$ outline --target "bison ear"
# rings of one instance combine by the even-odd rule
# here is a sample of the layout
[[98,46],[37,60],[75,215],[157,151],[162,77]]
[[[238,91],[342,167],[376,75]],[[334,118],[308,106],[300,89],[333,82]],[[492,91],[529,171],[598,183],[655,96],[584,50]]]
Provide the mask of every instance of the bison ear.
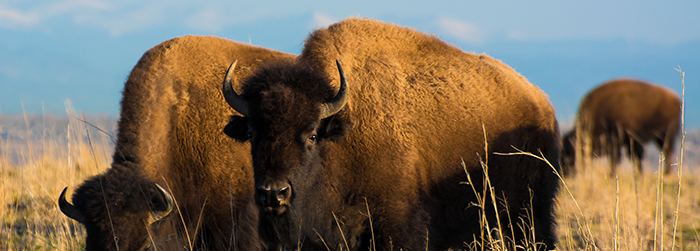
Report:
[[320,126],[318,131],[319,137],[330,140],[334,142],[337,142],[345,138],[353,128],[354,123],[344,110],[340,112],[327,118],[323,119]]
[[239,116],[231,116],[229,123],[224,127],[223,132],[229,137],[241,142],[246,142],[249,138],[248,133],[247,118]]

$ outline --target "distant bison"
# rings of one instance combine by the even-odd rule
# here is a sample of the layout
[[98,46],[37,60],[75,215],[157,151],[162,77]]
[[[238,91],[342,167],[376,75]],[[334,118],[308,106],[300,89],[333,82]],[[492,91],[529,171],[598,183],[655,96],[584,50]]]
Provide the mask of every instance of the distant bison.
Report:
[[[241,141],[250,140],[255,177],[256,199],[261,211],[261,236],[274,249],[329,250],[428,250],[463,249],[465,242],[472,244],[498,226],[493,205],[497,203],[501,226],[505,228],[503,240],[512,240],[510,248],[529,238],[529,244],[554,248],[556,237],[554,229],[553,202],[559,185],[553,169],[542,161],[524,155],[504,156],[494,152],[514,152],[513,147],[538,154],[542,153],[552,163],[558,163],[559,146],[558,127],[554,111],[544,93],[506,65],[487,56],[466,53],[435,38],[410,29],[365,19],[349,19],[312,33],[307,39],[301,55],[295,60],[282,61],[260,69],[244,81],[240,96],[231,88],[228,73],[222,90],[229,104],[245,116],[234,118],[225,130],[228,135]],[[497,201],[490,202],[488,189],[484,189],[485,173],[481,161],[488,165],[488,177]],[[477,205],[477,196],[486,198],[483,210]],[[480,212],[485,213],[489,223],[480,224]],[[468,174],[475,189],[466,184]]]
[[292,55],[212,37],[186,36],[163,42],[146,52],[132,71],[124,87],[116,146],[112,167],[105,173],[85,181],[74,193],[71,206],[65,198],[65,191],[60,195],[59,204],[63,213],[82,223],[87,231],[86,250],[141,250],[150,247],[160,250],[228,250],[263,250],[264,246],[257,233],[258,211],[253,201],[254,187],[249,145],[231,140],[222,131],[230,116],[236,114],[225,102],[219,88],[228,64],[236,58],[239,63],[232,82],[249,75],[262,64],[282,59],[290,59]]
[[659,147],[665,159],[664,172],[669,173],[675,140],[679,131],[680,109],[681,103],[677,95],[668,89],[639,80],[629,79],[616,79],[605,83],[596,88],[586,95],[581,102],[575,124],[575,128],[564,136],[562,160],[564,169],[573,172],[576,156],[584,153],[583,149],[576,145],[590,145],[593,154],[608,156],[613,174],[616,166],[620,161],[620,147],[627,146],[628,154],[640,174],[642,170],[641,162],[644,152],[643,144],[654,140]]

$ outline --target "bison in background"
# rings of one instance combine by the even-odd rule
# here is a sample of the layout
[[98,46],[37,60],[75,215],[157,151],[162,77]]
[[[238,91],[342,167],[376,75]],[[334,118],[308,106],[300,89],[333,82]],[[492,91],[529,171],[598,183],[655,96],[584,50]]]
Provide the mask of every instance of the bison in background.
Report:
[[73,206],[65,198],[65,190],[60,196],[59,205],[64,214],[82,223],[87,229],[86,250],[141,250],[150,247],[160,250],[261,250],[265,247],[257,236],[258,212],[253,201],[254,187],[249,145],[231,140],[222,131],[230,116],[236,114],[225,102],[219,90],[222,77],[231,61],[238,60],[238,66],[233,74],[233,84],[249,75],[260,65],[277,60],[293,58],[292,55],[214,37],[186,36],[166,41],[147,51],[132,70],[124,87],[116,145],[112,166],[107,172],[85,181],[72,196]]
[[[553,168],[543,161],[524,155],[503,156],[494,153],[514,152],[513,147],[537,154],[541,153],[554,164],[559,162],[559,133],[554,111],[545,94],[508,66],[485,55],[466,53],[435,38],[410,29],[367,19],[348,19],[312,33],[307,39],[301,55],[295,60],[286,60],[260,69],[244,81],[240,96],[232,89],[227,75],[223,90],[227,100],[244,117],[234,117],[225,130],[228,135],[240,141],[250,141],[255,177],[256,199],[261,211],[261,235],[272,249],[329,250],[433,250],[464,249],[464,243],[473,244],[499,225],[494,212],[498,210],[504,239],[512,250],[516,244],[532,248],[554,248],[555,238],[553,205],[559,184]],[[489,178],[497,201],[492,203],[484,179]],[[486,199],[483,210],[475,204],[480,196]],[[488,164],[488,177],[481,165],[482,160]],[[481,213],[485,213],[488,223],[481,224]],[[466,183],[470,175],[475,191]]]
[[[577,163],[577,156],[607,155],[610,163],[611,175],[615,173],[616,167],[620,160],[620,151],[623,146],[627,148],[627,152],[638,173],[642,172],[642,163],[644,152],[644,144],[650,141],[657,143],[665,160],[664,171],[667,175],[670,171],[670,164],[675,142],[679,132],[680,122],[681,102],[676,94],[666,88],[643,81],[632,79],[614,79],[599,86],[588,93],[581,102],[575,123],[575,127],[563,137],[563,149],[562,158],[563,168],[567,174],[575,172],[574,166],[585,166],[582,161]],[[580,160],[591,158],[578,158]]]

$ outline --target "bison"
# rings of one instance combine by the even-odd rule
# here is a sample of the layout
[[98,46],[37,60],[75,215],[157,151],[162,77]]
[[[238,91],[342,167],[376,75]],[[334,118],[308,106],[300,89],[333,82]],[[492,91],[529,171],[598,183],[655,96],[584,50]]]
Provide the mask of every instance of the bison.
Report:
[[581,101],[575,123],[575,127],[563,137],[563,151],[562,155],[563,169],[568,173],[573,173],[576,160],[576,156],[585,156],[584,147],[578,147],[589,145],[591,151],[587,154],[607,155],[610,163],[611,175],[615,173],[616,167],[620,160],[620,151],[623,146],[627,147],[628,156],[635,166],[638,174],[642,172],[641,160],[644,154],[644,144],[650,141],[655,141],[659,147],[665,160],[664,169],[665,174],[670,172],[670,159],[673,154],[674,144],[679,132],[681,104],[677,94],[666,88],[640,80],[623,78],[612,80],[602,84],[588,93]]
[[[518,149],[542,155],[557,164],[559,155],[559,130],[553,109],[544,93],[508,66],[488,56],[466,53],[433,37],[408,28],[372,20],[352,18],[315,31],[307,38],[301,55],[296,60],[283,60],[261,68],[245,80],[238,93],[231,86],[230,69],[222,86],[228,104],[244,116],[235,116],[225,129],[227,135],[242,142],[250,140],[257,202],[261,212],[260,235],[272,249],[327,250],[430,250],[463,249],[465,242],[470,244],[491,233],[491,227],[503,227],[505,235],[493,237],[511,240],[511,246],[527,244],[553,248],[556,238],[554,227],[553,206],[559,183],[553,170],[560,168],[526,155],[498,155]],[[498,201],[490,201],[490,194]]]
[[222,130],[231,115],[236,114],[226,103],[219,90],[221,79],[231,61],[237,59],[237,71],[231,75],[234,83],[250,74],[262,64],[293,57],[293,55],[213,37],[187,36],[165,41],[146,52],[132,70],[124,87],[115,151],[112,166],[107,172],[85,181],[72,195],[73,206],[65,200],[65,189],[59,199],[60,209],[69,217],[82,223],[87,231],[86,250],[142,250],[149,247],[161,250],[225,250],[231,248],[238,250],[263,250],[264,245],[257,235],[258,211],[253,201],[254,186],[249,144],[236,142],[225,135]]

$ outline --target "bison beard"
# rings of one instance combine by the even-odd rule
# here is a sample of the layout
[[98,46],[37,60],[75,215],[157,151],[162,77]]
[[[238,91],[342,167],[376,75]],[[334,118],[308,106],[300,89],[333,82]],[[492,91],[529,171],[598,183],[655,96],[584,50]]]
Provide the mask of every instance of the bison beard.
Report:
[[[378,250],[426,250],[465,249],[465,245],[480,241],[481,231],[489,233],[492,227],[502,227],[507,235],[502,237],[511,250],[517,245],[533,249],[554,248],[556,237],[554,232],[553,205],[559,183],[552,168],[542,161],[524,155],[508,156],[493,154],[497,152],[514,152],[513,147],[545,156],[558,170],[559,132],[553,109],[543,93],[506,65],[487,56],[466,53],[435,38],[406,28],[365,19],[349,19],[314,32],[307,40],[301,55],[295,61],[283,61],[261,68],[244,81],[240,96],[224,81],[223,91],[229,105],[245,116],[234,116],[224,130],[227,135],[240,141],[250,141],[256,192],[256,202],[261,210],[260,233],[272,249],[331,250],[366,250],[374,247]],[[497,202],[501,225],[497,226],[495,211],[487,200],[484,210],[473,205],[484,190],[486,176],[490,180]],[[482,211],[486,216],[490,228],[479,223]],[[466,184],[469,174],[477,194]],[[480,164],[482,160],[488,164],[488,177]]]

